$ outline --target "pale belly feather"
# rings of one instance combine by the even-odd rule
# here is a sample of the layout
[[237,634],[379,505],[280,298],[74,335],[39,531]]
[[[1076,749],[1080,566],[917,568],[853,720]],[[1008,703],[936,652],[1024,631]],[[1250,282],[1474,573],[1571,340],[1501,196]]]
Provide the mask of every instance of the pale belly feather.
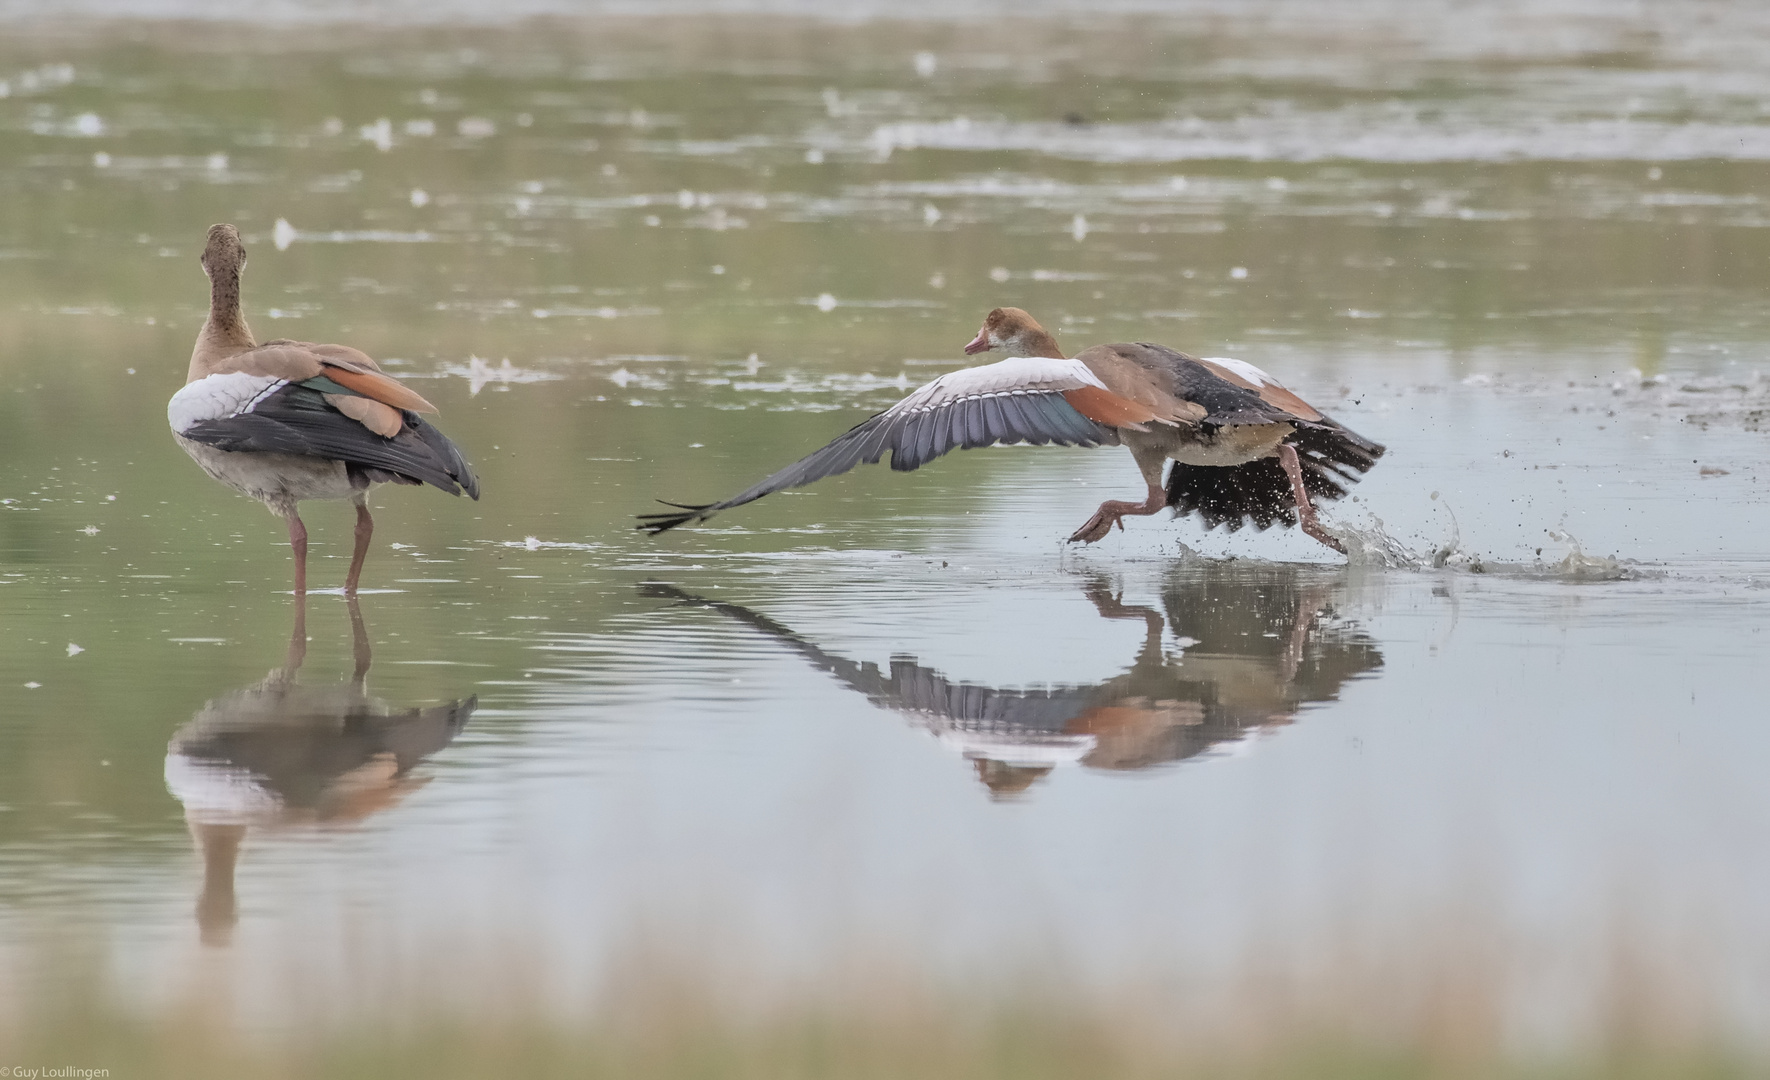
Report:
[[292,512],[297,501],[315,499],[351,499],[360,496],[361,490],[353,486],[345,464],[341,461],[273,453],[222,450],[175,435],[179,444],[204,471],[215,480],[264,503],[275,513],[284,516]]
[[1168,458],[1187,465],[1217,467],[1232,467],[1270,456],[1281,442],[1295,430],[1287,423],[1233,425],[1220,428],[1213,437],[1206,438],[1198,428],[1175,428],[1152,424],[1149,433],[1124,433],[1126,443],[1140,443]]

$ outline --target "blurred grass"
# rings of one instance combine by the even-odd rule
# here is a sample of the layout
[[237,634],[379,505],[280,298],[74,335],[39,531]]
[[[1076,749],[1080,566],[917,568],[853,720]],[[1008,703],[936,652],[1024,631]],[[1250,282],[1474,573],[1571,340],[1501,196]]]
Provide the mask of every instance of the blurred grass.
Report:
[[1550,1057],[1510,1054],[1494,1047],[1473,1049],[1417,1031],[1382,1040],[1348,1038],[1334,1031],[1283,1025],[1241,1045],[1175,1042],[1108,1011],[1043,1001],[985,1004],[958,1000],[907,1009],[901,1001],[884,1011],[831,1011],[810,1005],[753,1024],[721,1020],[680,1000],[659,1015],[591,1018],[581,1023],[537,1021],[500,1022],[436,1011],[388,1028],[360,1024],[330,1033],[305,1032],[298,1042],[244,1037],[192,1015],[153,1021],[99,1003],[41,1013],[0,1040],[8,1062],[111,1069],[114,1077],[204,1080],[224,1078],[561,1077],[751,1078],[766,1080],[906,1078],[964,1080],[1070,1078],[1302,1078],[1380,1080],[1494,1077],[1546,1080],[1760,1077],[1770,1072],[1770,1060],[1739,1054],[1716,1041],[1640,1048],[1625,1040],[1579,1054]]
[[484,961],[473,979],[423,977],[427,960],[401,965],[404,977],[374,978],[329,997],[282,998],[279,1013],[259,1015],[242,995],[227,952],[207,951],[206,975],[152,1006],[118,983],[92,942],[63,932],[40,937],[25,963],[0,963],[0,1065],[110,1069],[113,1076],[151,1080],[563,1077],[732,1078],[736,1080],[1158,1080],[1719,1080],[1770,1076],[1770,1056],[1726,1018],[1716,979],[1702,979],[1690,954],[1617,925],[1602,970],[1536,1006],[1578,1012],[1585,1020],[1542,1041],[1518,992],[1539,959],[1477,929],[1486,919],[1442,908],[1426,936],[1396,931],[1353,948],[1350,926],[1330,935],[1343,947],[1322,965],[1301,960],[1307,949],[1279,947],[1269,961],[1241,963],[1242,978],[1192,987],[1171,971],[1154,980],[1121,975],[1105,985],[1065,973],[1059,963],[1004,959],[1002,970],[938,977],[892,953],[852,953],[818,977],[783,984],[704,935],[635,924],[603,965],[594,997],[576,1007],[563,1004],[542,953],[518,949]]

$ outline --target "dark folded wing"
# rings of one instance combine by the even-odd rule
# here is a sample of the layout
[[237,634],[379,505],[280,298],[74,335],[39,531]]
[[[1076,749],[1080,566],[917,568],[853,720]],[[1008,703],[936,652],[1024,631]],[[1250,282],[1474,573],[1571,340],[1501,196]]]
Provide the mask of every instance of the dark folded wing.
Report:
[[821,449],[724,501],[701,505],[669,504],[678,510],[640,516],[640,528],[655,533],[705,519],[722,510],[753,501],[771,493],[848,471],[858,464],[875,464],[889,450],[893,470],[911,471],[953,450],[1016,443],[1091,447],[1118,443],[1117,432],[1082,415],[1065,399],[1061,389],[989,388],[991,381],[967,374],[987,370],[979,368],[944,377],[854,428]]
[[291,382],[237,415],[197,421],[179,432],[183,437],[224,450],[280,453],[337,460],[365,469],[378,469],[437,487],[449,493],[479,498],[478,478],[456,445],[413,412],[403,412],[403,429],[391,439],[377,435],[328,404],[320,390]]

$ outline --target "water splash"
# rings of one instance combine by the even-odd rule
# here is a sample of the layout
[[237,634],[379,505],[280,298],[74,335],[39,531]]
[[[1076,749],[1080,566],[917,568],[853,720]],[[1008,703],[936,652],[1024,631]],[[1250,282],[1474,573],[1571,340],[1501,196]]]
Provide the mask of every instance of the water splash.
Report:
[[1389,534],[1382,520],[1372,515],[1367,526],[1335,525],[1328,530],[1345,546],[1349,567],[1361,569],[1422,569],[1429,565],[1400,540]]
[[1391,534],[1381,519],[1372,515],[1365,526],[1335,525],[1329,530],[1346,546],[1348,566],[1357,569],[1394,569],[1418,571],[1446,571],[1514,578],[1589,582],[1632,580],[1645,576],[1644,571],[1617,557],[1586,554],[1577,538],[1563,528],[1545,530],[1550,538],[1568,546],[1566,556],[1556,562],[1496,560],[1465,548],[1454,514],[1446,504],[1445,509],[1450,518],[1450,535],[1444,540],[1421,551]]
[[1563,529],[1553,529],[1546,532],[1553,539],[1568,546],[1567,555],[1559,562],[1552,565],[1551,569],[1557,577],[1579,580],[1620,580],[1636,576],[1635,572],[1614,557],[1590,555],[1584,552],[1577,538]]

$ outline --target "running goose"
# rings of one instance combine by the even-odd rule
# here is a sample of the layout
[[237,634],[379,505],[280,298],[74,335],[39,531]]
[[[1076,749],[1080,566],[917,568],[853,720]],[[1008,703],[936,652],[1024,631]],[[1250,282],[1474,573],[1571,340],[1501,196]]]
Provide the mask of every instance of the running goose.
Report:
[[655,582],[639,586],[644,596],[721,613],[773,640],[879,707],[897,713],[970,761],[993,797],[1012,797],[1054,769],[1076,764],[1102,770],[1138,770],[1185,760],[1294,722],[1305,704],[1335,699],[1345,681],[1380,670],[1383,656],[1364,629],[1335,615],[1335,597],[1345,586],[1290,565],[1238,561],[1215,568],[1204,576],[1175,577],[1161,586],[1159,608],[1126,602],[1104,575],[1079,579],[1083,592],[1103,619],[1142,621],[1145,639],[1123,672],[1098,683],[1005,687],[958,681],[908,655],[892,655],[888,670],[827,651],[814,640],[750,608]]
[[[1197,358],[1157,344],[1099,344],[1067,359],[1051,334],[1020,308],[996,308],[964,352],[1007,351],[1010,359],[945,374],[808,456],[724,501],[700,505],[665,503],[675,510],[640,516],[641,528],[656,534],[782,490],[878,461],[889,449],[893,470],[910,471],[954,449],[1014,443],[1129,447],[1148,487],[1144,502],[1107,501],[1068,540],[1093,544],[1128,516],[1152,515],[1169,506],[1182,515],[1197,511],[1208,530],[1221,523],[1234,532],[1250,519],[1258,529],[1299,524],[1307,535],[1344,554],[1344,544],[1321,526],[1311,498],[1338,499],[1347,493],[1341,484],[1370,469],[1385,449],[1336,423],[1250,363],[1224,358]],[[1162,466],[1174,462],[1164,482]]]
[[354,596],[374,527],[365,497],[376,483],[431,484],[448,493],[480,497],[477,477],[457,446],[416,414],[437,412],[425,399],[388,375],[367,355],[348,346],[278,340],[257,344],[240,311],[239,279],[247,258],[235,226],[220,223],[210,228],[201,263],[211,282],[211,311],[199,334],[187,374],[187,383],[170,401],[167,415],[178,444],[213,478],[261,502],[286,521],[295,561],[295,594],[305,594],[307,533],[295,504],[307,499],[349,499],[356,507],[355,545],[344,591]]

